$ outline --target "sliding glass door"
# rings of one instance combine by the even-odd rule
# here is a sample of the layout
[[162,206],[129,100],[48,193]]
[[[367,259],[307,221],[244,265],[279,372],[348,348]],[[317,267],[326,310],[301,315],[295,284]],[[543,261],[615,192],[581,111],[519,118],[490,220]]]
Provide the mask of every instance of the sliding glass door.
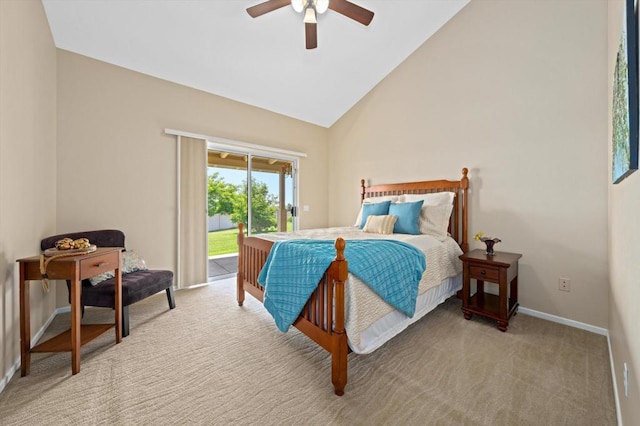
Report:
[[251,177],[250,199],[251,205],[251,216],[247,218],[250,225],[251,233],[282,232],[294,230],[292,213],[295,212],[293,196],[293,162],[257,156],[252,156],[250,173]]
[[236,237],[238,223],[244,223],[245,235],[264,233],[290,231],[296,229],[295,175],[296,167],[296,160],[229,148],[209,145],[207,157],[208,195],[208,233],[209,279],[215,278],[235,273],[237,250]]

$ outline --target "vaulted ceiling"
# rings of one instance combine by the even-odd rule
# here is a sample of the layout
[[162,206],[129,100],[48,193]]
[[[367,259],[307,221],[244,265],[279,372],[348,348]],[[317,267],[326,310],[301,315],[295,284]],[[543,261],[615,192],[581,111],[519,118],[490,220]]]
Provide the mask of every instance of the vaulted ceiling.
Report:
[[331,10],[318,16],[318,48],[311,50],[305,49],[305,34],[302,15],[287,6],[254,19],[245,10],[265,0],[43,0],[48,21],[57,47],[139,72],[211,93],[328,128],[344,114],[387,75],[467,4],[469,0],[352,0],[357,4],[374,12],[373,22],[366,27]]

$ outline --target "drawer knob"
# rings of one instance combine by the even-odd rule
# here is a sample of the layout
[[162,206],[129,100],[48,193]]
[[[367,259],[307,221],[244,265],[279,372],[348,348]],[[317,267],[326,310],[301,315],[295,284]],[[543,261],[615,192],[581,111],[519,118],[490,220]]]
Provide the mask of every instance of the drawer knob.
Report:
[[101,267],[107,264],[107,262],[101,262],[97,264],[96,263],[95,267]]
[[484,270],[483,270],[479,273],[482,275],[486,275],[486,271]]

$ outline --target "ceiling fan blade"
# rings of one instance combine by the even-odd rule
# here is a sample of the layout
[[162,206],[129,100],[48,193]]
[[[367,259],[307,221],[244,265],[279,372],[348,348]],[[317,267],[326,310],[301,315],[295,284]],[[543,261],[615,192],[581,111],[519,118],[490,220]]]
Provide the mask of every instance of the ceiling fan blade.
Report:
[[262,15],[267,13],[278,9],[287,5],[291,4],[290,0],[269,0],[246,9],[248,14],[252,17],[255,18]]
[[368,26],[374,17],[374,13],[355,4],[349,1],[345,0],[330,0],[328,8],[333,10],[366,26]]
[[313,23],[305,23],[306,48],[307,49],[313,49],[317,47],[317,24]]

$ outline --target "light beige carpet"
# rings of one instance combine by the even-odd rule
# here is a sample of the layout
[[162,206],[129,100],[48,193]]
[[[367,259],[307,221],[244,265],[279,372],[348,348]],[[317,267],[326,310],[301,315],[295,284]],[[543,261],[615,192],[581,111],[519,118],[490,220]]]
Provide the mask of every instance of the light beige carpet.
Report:
[[[236,305],[232,279],[203,287],[175,292],[177,308],[169,312],[164,292],[130,307],[131,335],[115,346],[112,331],[83,347],[81,373],[71,376],[70,353],[34,354],[30,376],[22,377],[17,372],[0,396],[0,425],[189,424],[330,425],[334,424],[477,425],[614,425],[616,419],[606,337],[520,314],[513,318],[507,333],[498,332],[493,322],[475,317],[470,322],[463,319],[459,300],[453,298],[370,355],[349,354],[349,378],[344,397],[336,397],[330,382],[330,357],[295,329],[281,334],[262,305],[249,295],[243,308]],[[113,311],[88,308],[85,321],[111,320]],[[68,314],[59,315],[49,328],[52,333],[68,328]]]

